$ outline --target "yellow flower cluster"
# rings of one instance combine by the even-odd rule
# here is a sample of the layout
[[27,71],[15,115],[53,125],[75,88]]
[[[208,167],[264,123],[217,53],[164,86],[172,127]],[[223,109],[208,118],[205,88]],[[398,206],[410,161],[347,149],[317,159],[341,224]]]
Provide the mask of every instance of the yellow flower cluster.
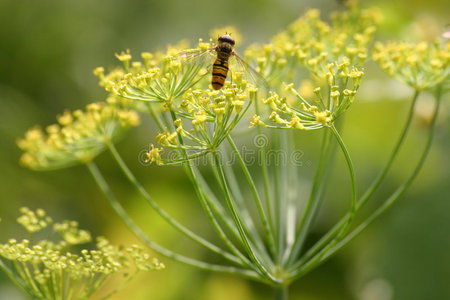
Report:
[[[141,53],[141,61],[131,61],[132,57],[129,51],[115,55],[123,64],[123,68],[117,68],[106,74],[103,67],[99,67],[94,70],[94,74],[100,79],[100,85],[104,87],[107,91],[128,99],[145,101],[150,102],[159,102],[170,104],[175,99],[180,96],[200,80],[208,73],[204,71],[204,65],[197,63],[189,62],[188,58],[176,56],[181,50],[178,48],[170,47],[165,53],[159,52],[154,54],[147,52]],[[208,49],[211,44],[207,44]]]
[[47,127],[45,131],[39,128],[33,128],[26,132],[25,137],[18,141],[18,146],[25,152],[21,158],[21,163],[26,167],[37,170],[44,170],[57,169],[92,160],[96,156],[104,149],[106,144],[119,135],[125,129],[139,124],[139,117],[137,113],[130,109],[114,98],[109,98],[107,102],[89,104],[85,111],[79,110],[71,112],[67,111],[58,117],[58,124],[54,124]]
[[314,89],[314,96],[313,100],[307,100],[294,88],[294,84],[285,85],[286,96],[283,97],[276,93],[272,93],[264,102],[269,108],[271,112],[268,118],[270,123],[261,120],[261,116],[257,115],[253,116],[250,127],[257,125],[270,128],[291,128],[305,130],[311,130],[329,126],[352,104],[356,93],[360,85],[361,78],[364,74],[364,72],[354,67],[350,68],[347,63],[339,64],[335,63],[331,63],[326,66],[324,73],[328,84],[326,89],[318,87]]
[[71,245],[82,244],[90,242],[92,238],[89,232],[85,230],[78,229],[78,221],[64,221],[60,223],[55,223],[53,226],[53,230],[61,235],[65,242]]
[[[18,276],[17,280],[28,293],[35,299],[86,299],[99,289],[110,276],[119,272],[129,276],[130,265],[134,264],[135,272],[142,270],[158,270],[164,268],[163,264],[156,259],[150,257],[139,245],[133,245],[127,248],[111,245],[107,239],[99,237],[96,244],[97,250],[82,250],[80,255],[65,249],[68,245],[64,240],[56,244],[45,239],[33,245],[29,240],[18,241],[12,238],[6,243],[0,245],[0,262],[7,267],[11,264],[11,276]],[[59,232],[64,231],[77,232],[88,238],[71,244],[85,243],[90,241],[90,232],[77,229],[77,221],[68,221],[55,225],[54,229]],[[45,216],[45,212],[41,209],[34,212],[26,208],[21,209],[24,215],[18,219],[22,220],[31,216]]]
[[421,42],[416,44],[401,42],[375,43],[373,58],[385,72],[419,91],[425,89],[434,87],[443,81],[449,79],[450,69],[450,42],[437,40],[431,43]]
[[147,154],[148,161],[160,164],[177,164],[187,160],[199,157],[217,149],[220,144],[238,123],[244,115],[252,103],[256,101],[257,93],[257,88],[248,84],[238,73],[235,73],[235,82],[231,85],[227,82],[225,87],[220,91],[205,90],[197,89],[186,92],[177,106],[172,107],[173,112],[180,118],[173,121],[173,131],[164,131],[156,136],[156,140],[162,147],[178,150],[186,151],[185,156],[181,156],[167,160],[161,159],[160,153],[163,149],[152,147]]
[[319,10],[313,9],[295,21],[284,31],[275,36],[270,43],[262,46],[257,45],[249,48],[246,52],[246,58],[255,61],[258,66],[258,70],[271,82],[281,79],[290,81],[295,80],[300,66],[306,67],[311,73],[320,78],[324,78],[323,68],[331,62],[346,63],[355,66],[362,66],[368,56],[368,47],[372,40],[379,17],[379,12],[374,9],[359,9],[355,4],[351,4],[348,10],[333,14],[329,24],[321,20]]
[[40,209],[33,211],[26,207],[22,207],[19,211],[23,214],[16,221],[23,226],[27,231],[31,233],[39,231],[45,228],[52,223],[52,219],[48,216],[44,210]]

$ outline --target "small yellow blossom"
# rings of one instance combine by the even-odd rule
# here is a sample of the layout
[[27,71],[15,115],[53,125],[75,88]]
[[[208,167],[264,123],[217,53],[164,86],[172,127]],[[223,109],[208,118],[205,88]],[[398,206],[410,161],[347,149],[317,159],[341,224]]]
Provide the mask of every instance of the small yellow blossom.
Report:
[[316,122],[324,125],[328,125],[329,121],[330,123],[329,112],[325,111],[321,111],[323,112],[315,112],[314,114],[316,118]]
[[264,122],[261,121],[261,117],[257,115],[254,115],[251,120],[250,124],[250,128],[257,126],[263,126],[263,127],[265,126]]
[[152,145],[151,144],[151,149],[146,153],[147,161],[151,163],[156,163],[154,164],[160,165],[162,164],[162,160],[160,154],[160,153],[162,150],[161,148],[157,148]]
[[131,53],[130,55],[130,50],[128,49],[124,52],[122,52],[119,54],[116,53],[115,55],[119,61],[124,62],[129,62],[132,58]]
[[16,221],[23,226],[27,231],[31,233],[39,231],[45,228],[52,223],[52,219],[46,215],[46,213],[44,210],[40,209],[33,211],[26,207],[22,207],[19,211],[23,214]]

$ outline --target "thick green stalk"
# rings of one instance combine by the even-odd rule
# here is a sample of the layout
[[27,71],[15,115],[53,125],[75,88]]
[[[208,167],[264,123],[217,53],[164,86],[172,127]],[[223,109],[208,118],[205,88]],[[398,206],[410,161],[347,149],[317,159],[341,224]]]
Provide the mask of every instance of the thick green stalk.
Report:
[[288,300],[288,286],[276,286],[274,289],[274,300]]

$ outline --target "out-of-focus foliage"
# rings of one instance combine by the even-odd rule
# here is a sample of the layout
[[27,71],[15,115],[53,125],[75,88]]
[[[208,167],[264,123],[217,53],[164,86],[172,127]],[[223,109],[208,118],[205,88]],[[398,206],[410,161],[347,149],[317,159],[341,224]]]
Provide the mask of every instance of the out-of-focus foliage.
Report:
[[[338,1],[271,1],[267,0],[214,2],[204,0],[194,4],[189,1],[51,1],[2,0],[0,4],[0,123],[0,191],[1,238],[13,235],[14,214],[20,206],[43,207],[53,216],[80,220],[95,233],[110,236],[113,243],[127,243],[136,240],[109,208],[84,169],[79,167],[47,173],[38,173],[23,169],[17,163],[21,152],[15,145],[17,137],[34,124],[54,124],[54,116],[67,109],[79,109],[89,102],[101,100],[104,95],[90,71],[98,65],[110,66],[116,63],[112,54],[130,47],[132,51],[151,51],[182,39],[194,41],[201,36],[206,37],[210,28],[230,24],[240,29],[245,39],[240,45],[252,42],[264,42],[300,15],[306,7],[316,7],[326,12],[340,7]],[[448,192],[446,185],[449,179],[449,122],[439,122],[438,135],[426,166],[414,185],[399,204],[341,254],[294,285],[291,292],[292,299],[398,299],[402,300],[443,299],[450,294],[447,283],[450,247],[446,229],[450,227]],[[355,104],[347,114],[353,126],[345,126],[344,133],[361,179],[360,186],[366,186],[377,173],[398,134],[393,128],[399,128],[404,117],[410,90],[390,80],[380,71],[379,76],[366,79],[359,92],[361,97],[372,100]],[[258,284],[219,274],[209,274],[168,261],[166,270],[138,278],[115,299],[148,299],[271,299],[269,290]],[[206,236],[201,210],[188,183],[177,169],[140,166],[138,158],[139,151],[146,148],[149,139],[156,135],[156,129],[145,126],[145,130],[131,132],[119,147],[153,195],[158,195],[158,201],[178,218]],[[365,1],[365,5],[376,5],[385,15],[379,34],[380,39],[431,40],[443,31],[448,20],[448,2],[443,0],[405,1]],[[127,184],[125,179],[109,164],[109,157],[100,156],[100,160],[115,188],[129,210],[159,242],[201,255],[207,255],[169,231]],[[423,138],[421,123],[417,122],[410,141],[380,194],[386,194],[403,179],[417,145]],[[343,198],[321,216],[314,230],[319,234],[331,226],[328,220],[338,216],[346,202],[340,174],[345,170],[343,165],[336,165],[330,190]],[[0,299],[23,299],[4,276],[0,274]],[[300,142],[299,146],[305,153],[305,161],[313,161],[315,150],[313,145]],[[446,118],[450,104],[446,99],[442,119]],[[423,99],[423,112],[427,110],[427,99]],[[417,119],[426,123],[426,113]],[[304,173],[311,172],[305,162]],[[377,68],[370,63],[367,68]]]

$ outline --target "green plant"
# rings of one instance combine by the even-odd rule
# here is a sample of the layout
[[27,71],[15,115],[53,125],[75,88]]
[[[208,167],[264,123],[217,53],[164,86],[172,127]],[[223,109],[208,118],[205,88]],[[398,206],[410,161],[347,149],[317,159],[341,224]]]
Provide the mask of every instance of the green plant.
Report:
[[[233,78],[219,92],[210,88],[205,64],[197,64],[176,55],[185,48],[170,48],[164,53],[141,53],[142,61],[134,61],[129,51],[116,55],[123,65],[109,72],[100,67],[94,71],[103,87],[111,94],[106,103],[89,106],[86,112],[66,113],[59,118],[59,125],[47,127],[47,134],[34,128],[18,144],[25,152],[21,162],[28,167],[41,170],[58,168],[76,163],[84,163],[114,209],[127,225],[152,249],[175,260],[206,270],[232,273],[273,286],[278,299],[288,299],[288,285],[324,262],[345,246],[381,214],[394,204],[411,184],[423,165],[431,145],[441,96],[449,78],[450,42],[441,40],[430,43],[409,44],[403,43],[377,43],[373,48],[373,59],[390,75],[406,83],[414,90],[409,112],[400,135],[387,161],[377,177],[364,193],[358,195],[352,158],[340,133],[339,123],[355,100],[364,74],[363,66],[369,58],[379,13],[371,9],[362,9],[351,3],[347,10],[332,15],[330,23],[322,22],[318,10],[310,10],[267,44],[250,46],[244,56],[268,82],[269,92],[255,79],[238,70],[233,71]],[[152,198],[125,163],[114,144],[114,139],[123,129],[137,124],[137,112],[150,116],[161,132],[156,138],[157,146],[151,145],[146,155],[146,162],[161,165],[178,165],[185,171],[211,224],[221,242],[220,246],[203,238],[174,219]],[[93,159],[105,148],[110,151],[119,168],[152,208],[174,228],[222,258],[223,264],[205,262],[170,250],[149,239],[119,203]],[[364,220],[355,224],[355,217],[379,188],[397,157],[409,131],[418,98],[424,90],[435,90],[435,107],[422,153],[409,177]],[[336,151],[342,154],[348,168],[351,195],[346,214],[323,236],[307,249],[305,243],[327,187],[327,178]],[[315,130],[323,135],[319,159],[308,198],[304,199],[289,191],[301,180],[296,165],[299,161],[291,160],[286,164],[272,160],[272,154],[297,154],[293,131],[297,131]],[[250,162],[246,160],[248,154],[240,151],[236,139],[241,128],[249,126],[257,147]],[[204,176],[204,168],[198,167],[200,159],[206,162],[213,175],[213,180]],[[205,49],[215,44],[200,41],[198,48]],[[310,78],[299,86],[298,81]]]

